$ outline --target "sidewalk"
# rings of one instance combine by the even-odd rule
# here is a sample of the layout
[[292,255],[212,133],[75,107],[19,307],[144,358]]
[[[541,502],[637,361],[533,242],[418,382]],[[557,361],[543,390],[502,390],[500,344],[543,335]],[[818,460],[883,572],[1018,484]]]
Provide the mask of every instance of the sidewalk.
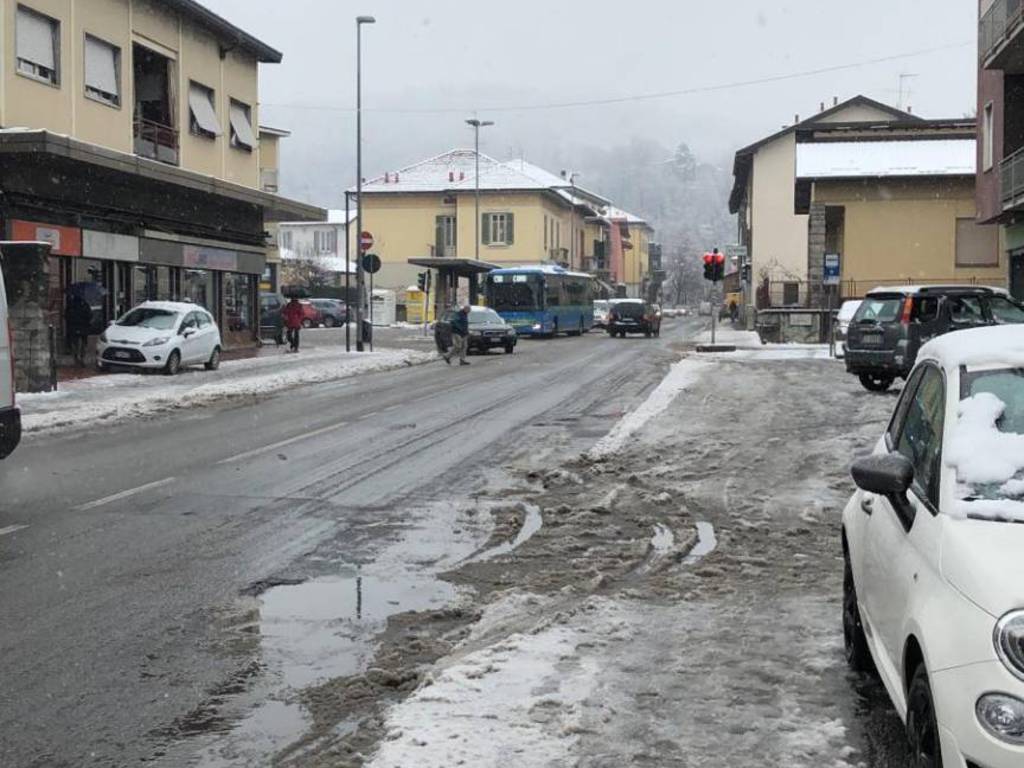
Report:
[[[727,358],[749,358],[759,360],[811,359],[820,360],[831,359],[828,344],[814,344],[778,343],[762,344],[757,332],[735,329],[727,325],[716,328],[715,340],[717,344],[736,346],[736,352],[714,353]],[[708,330],[700,333],[696,338],[697,344],[711,344],[711,334]]]
[[190,368],[173,377],[152,373],[129,372],[100,375],[64,382],[56,392],[18,395],[24,431],[29,434],[68,428],[77,428],[100,422],[107,424],[168,411],[205,406],[235,398],[267,395],[301,385],[333,381],[360,374],[400,368],[437,359],[435,351],[378,347],[375,352],[345,353],[343,339],[341,346],[306,347],[296,355],[284,353],[285,347],[263,347],[255,357],[223,362],[216,372],[205,371],[201,366]]

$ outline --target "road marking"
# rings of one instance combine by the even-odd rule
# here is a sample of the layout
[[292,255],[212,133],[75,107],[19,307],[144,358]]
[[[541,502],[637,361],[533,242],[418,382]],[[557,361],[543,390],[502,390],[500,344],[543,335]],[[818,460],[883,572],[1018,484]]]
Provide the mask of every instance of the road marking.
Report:
[[218,465],[232,463],[249,458],[307,439],[338,429],[349,424],[349,421],[342,421],[271,444],[244,452],[224,459],[218,462]]
[[90,502],[77,506],[76,510],[83,511],[95,508],[136,495],[143,492],[163,486],[175,481],[176,477],[169,477],[130,489]]
[[375,411],[373,412],[367,413],[359,417],[359,420],[363,420],[379,415],[382,411]]
[[11,534],[29,527],[28,525],[12,525],[4,528],[0,528],[0,536]]

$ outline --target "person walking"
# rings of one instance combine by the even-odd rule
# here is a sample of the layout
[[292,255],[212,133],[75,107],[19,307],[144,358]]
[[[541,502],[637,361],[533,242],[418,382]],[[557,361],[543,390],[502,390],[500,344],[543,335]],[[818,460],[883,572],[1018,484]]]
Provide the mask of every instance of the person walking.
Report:
[[289,345],[289,352],[296,353],[299,351],[300,335],[304,313],[303,309],[297,297],[293,295],[290,300],[281,311],[282,320],[286,328],[287,338]]
[[455,314],[451,321],[451,332],[453,345],[444,356],[446,363],[451,364],[451,358],[454,354],[458,354],[460,366],[470,365],[466,358],[468,350],[469,320],[470,305],[465,305]]
[[80,293],[75,292],[70,296],[67,311],[68,338],[75,364],[79,367],[85,367],[85,358],[92,325],[92,309]]

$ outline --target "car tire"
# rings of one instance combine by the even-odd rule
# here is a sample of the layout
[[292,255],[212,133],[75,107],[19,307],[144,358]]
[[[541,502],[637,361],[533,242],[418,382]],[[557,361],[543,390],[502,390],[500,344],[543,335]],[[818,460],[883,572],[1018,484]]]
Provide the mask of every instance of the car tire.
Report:
[[173,350],[169,356],[164,367],[163,372],[169,376],[175,376],[181,370],[181,353],[177,350]]
[[925,665],[920,663],[914,673],[908,690],[906,730],[911,753],[909,765],[913,768],[943,768],[941,746],[931,689]]
[[885,392],[890,388],[894,380],[894,377],[885,375],[868,373],[861,373],[858,378],[863,387],[869,391],[876,392]]
[[333,317],[328,315],[324,319],[324,326],[328,328],[332,328],[336,325],[336,321]]
[[312,327],[313,323],[312,322],[309,318],[304,318],[301,322],[301,324],[304,329],[308,329]]
[[205,364],[205,369],[209,371],[216,371],[219,367],[221,359],[221,349],[218,345],[212,352],[209,360]]
[[513,344],[508,344],[504,346],[504,350],[506,354],[512,354],[514,353],[515,345]]
[[856,672],[869,672],[873,670],[873,662],[867,642],[859,612],[856,590],[848,554],[844,552],[844,567],[842,617],[845,656],[848,666]]

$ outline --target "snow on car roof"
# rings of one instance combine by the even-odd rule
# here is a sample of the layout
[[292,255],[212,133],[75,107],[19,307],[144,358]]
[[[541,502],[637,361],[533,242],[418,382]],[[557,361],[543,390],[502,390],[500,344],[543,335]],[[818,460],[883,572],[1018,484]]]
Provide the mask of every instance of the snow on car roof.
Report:
[[870,296],[878,294],[897,294],[906,295],[924,292],[932,292],[957,291],[989,293],[1007,293],[1004,289],[995,287],[972,284],[932,284],[930,285],[908,285],[878,286],[870,291],[865,295]]
[[1003,325],[968,329],[945,334],[930,341],[921,348],[918,357],[918,361],[926,359],[934,361],[947,370],[952,370],[964,366],[969,367],[1002,364],[1009,366],[1024,366],[1024,325]]
[[156,301],[149,300],[142,303],[133,308],[143,307],[159,309],[176,312],[187,312],[199,309],[207,311],[204,307],[190,302]]

